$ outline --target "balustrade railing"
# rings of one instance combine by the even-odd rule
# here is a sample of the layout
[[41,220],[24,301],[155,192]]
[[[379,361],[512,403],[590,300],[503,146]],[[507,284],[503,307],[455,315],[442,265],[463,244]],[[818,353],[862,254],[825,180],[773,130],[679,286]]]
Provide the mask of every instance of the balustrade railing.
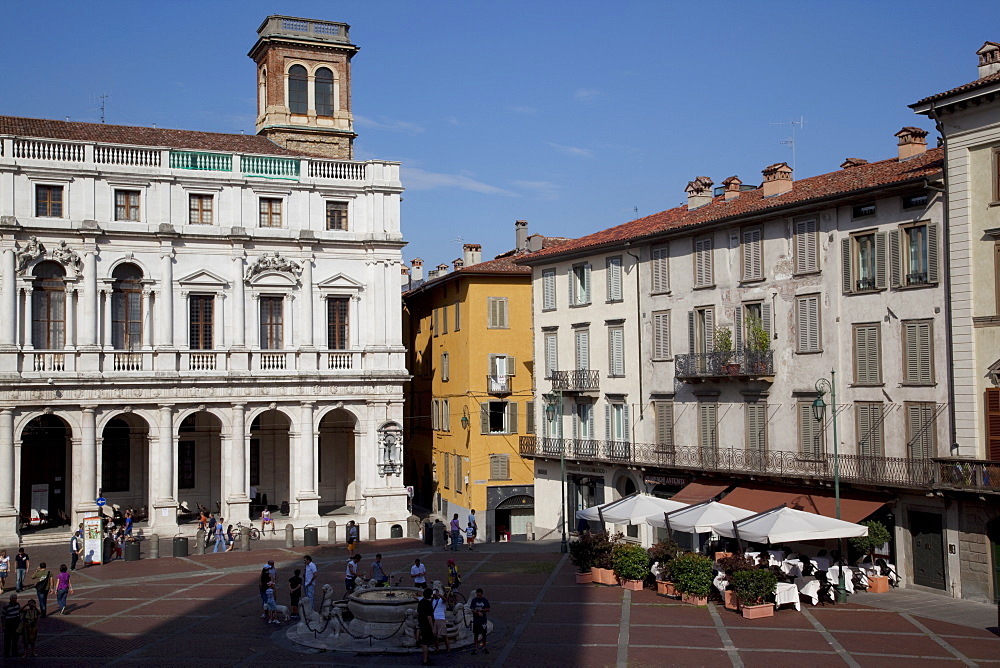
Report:
[[150,167],[159,167],[161,163],[161,151],[153,149],[146,149],[124,146],[95,145],[94,157],[95,163],[104,164]]
[[129,352],[125,352],[119,353],[114,353],[113,366],[114,371],[124,372],[139,371],[143,371],[143,361],[141,353]]
[[350,180],[364,180],[366,177],[366,167],[365,163],[316,160],[309,160],[308,173],[309,176],[315,178],[324,178]]
[[81,144],[58,142],[41,141],[29,139],[15,139],[13,143],[13,157],[25,159],[80,162],[85,161],[85,146]]
[[189,356],[189,363],[188,368],[192,371],[213,371],[217,370],[217,355],[214,353],[198,353],[192,352]]
[[33,353],[33,371],[40,372],[66,372],[66,355],[63,353]]
[[755,377],[769,377],[774,375],[773,350],[761,351],[723,352],[685,354],[675,355],[675,376],[682,379],[734,377],[738,378]]
[[274,157],[241,155],[240,160],[240,168],[244,175],[276,179],[293,180],[298,180],[300,172],[300,161],[296,159]]
[[595,391],[599,390],[600,384],[600,372],[596,370],[585,369],[579,370],[552,371],[551,379],[552,389],[562,391]]
[[262,352],[259,356],[259,366],[260,370],[268,371],[273,370],[283,370],[287,368],[286,353],[268,353]]
[[330,352],[328,355],[328,364],[327,368],[333,370],[350,370],[354,368],[354,357],[355,353],[349,352]]
[[232,171],[233,156],[229,154],[187,151],[170,151],[170,168],[209,171]]

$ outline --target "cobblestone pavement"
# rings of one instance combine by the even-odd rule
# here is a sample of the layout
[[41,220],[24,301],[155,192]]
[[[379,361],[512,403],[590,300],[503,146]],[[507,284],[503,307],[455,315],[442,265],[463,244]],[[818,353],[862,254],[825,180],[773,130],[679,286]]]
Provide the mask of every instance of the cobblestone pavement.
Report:
[[[1000,664],[1000,639],[988,629],[922,617],[913,605],[887,610],[863,605],[877,596],[887,601],[903,591],[880,595],[858,594],[846,605],[778,610],[773,618],[749,621],[714,604],[699,608],[661,597],[652,591],[630,592],[617,587],[575,584],[573,568],[552,544],[506,543],[455,553],[431,549],[416,541],[401,539],[360,545],[364,569],[377,550],[390,570],[407,573],[414,556],[426,561],[431,579],[444,579],[446,558],[455,557],[463,572],[463,592],[482,586],[492,604],[491,654],[472,655],[469,650],[433,656],[435,665],[472,666],[636,666],[689,665],[724,666],[884,666],[941,663],[976,665]],[[68,616],[50,616],[42,621],[35,664],[67,666],[190,666],[192,662],[222,665],[420,665],[420,656],[356,656],[339,653],[300,653],[284,640],[284,632],[261,622],[256,583],[260,568],[268,559],[275,559],[283,583],[308,551],[319,565],[321,583],[329,583],[340,593],[347,553],[343,546],[285,549],[275,542],[254,543],[254,551],[113,563],[76,572]],[[31,549],[33,566],[43,559],[58,569],[62,546]],[[287,603],[287,589],[279,591],[279,602]],[[21,596],[34,596],[33,587]]]

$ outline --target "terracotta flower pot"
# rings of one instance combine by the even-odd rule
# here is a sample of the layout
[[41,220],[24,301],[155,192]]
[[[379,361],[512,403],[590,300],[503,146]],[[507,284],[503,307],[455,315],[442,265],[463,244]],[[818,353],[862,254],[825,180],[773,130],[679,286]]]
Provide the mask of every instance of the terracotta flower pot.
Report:
[[575,575],[577,584],[588,584],[593,582],[593,575],[592,571],[582,573],[578,571]]
[[642,580],[622,580],[622,587],[629,590],[636,591],[640,591],[644,588]]
[[887,593],[889,590],[889,580],[888,576],[868,576],[868,593]]
[[660,595],[674,597],[679,596],[674,583],[669,581],[663,581],[657,580],[657,593]]
[[708,600],[708,596],[700,597],[691,595],[684,593],[686,594],[682,594],[682,602],[689,604],[700,606],[707,606]]
[[715,552],[714,557],[715,561],[718,561],[723,558],[732,556],[732,552]]
[[754,619],[766,617],[772,617],[774,614],[774,605],[769,603],[760,605],[748,606],[742,606],[742,614],[745,619]]
[[617,577],[613,569],[604,569],[604,575],[603,584],[613,586],[618,586],[619,582]]
[[724,606],[726,609],[736,611],[740,609],[739,601],[734,591],[730,590],[726,590],[724,593]]

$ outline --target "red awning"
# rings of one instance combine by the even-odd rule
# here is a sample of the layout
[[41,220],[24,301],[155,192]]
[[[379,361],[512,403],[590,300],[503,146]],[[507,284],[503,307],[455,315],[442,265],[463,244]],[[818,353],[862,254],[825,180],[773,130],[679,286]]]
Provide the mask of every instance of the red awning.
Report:
[[673,496],[672,495],[671,500],[685,503],[694,504],[712,499],[730,487],[732,483],[696,482],[691,482]]
[[[758,485],[741,485],[722,498],[722,503],[758,512],[762,512],[783,504],[791,508],[830,517],[836,517],[836,503],[832,490],[807,489],[790,489],[785,487]],[[882,507],[888,499],[851,492],[841,494],[841,519],[855,523],[865,519]]]

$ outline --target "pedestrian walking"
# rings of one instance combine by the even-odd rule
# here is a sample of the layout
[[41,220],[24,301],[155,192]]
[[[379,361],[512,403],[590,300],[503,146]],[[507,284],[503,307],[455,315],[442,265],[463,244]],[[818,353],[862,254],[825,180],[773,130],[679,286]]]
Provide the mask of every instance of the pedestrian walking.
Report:
[[292,577],[288,579],[290,594],[290,617],[293,619],[299,619],[298,607],[301,596],[303,592],[303,581],[300,575],[300,569],[295,569]]
[[448,578],[448,585],[450,589],[457,590],[461,583],[461,579],[458,567],[454,559],[449,559],[447,562]]
[[473,547],[475,542],[476,532],[474,525],[470,522],[466,529],[466,539],[469,551],[473,551]]
[[423,598],[418,602],[417,611],[420,638],[419,642],[422,647],[423,658],[422,665],[431,665],[429,659],[429,649],[431,644],[436,642],[434,634],[433,607],[432,590],[426,587],[423,591]]
[[0,609],[0,620],[2,622],[4,641],[3,658],[15,658],[19,656],[18,647],[18,639],[20,634],[18,628],[21,620],[20,615],[21,609],[16,593],[10,596],[9,602]]
[[455,513],[450,523],[451,543],[451,547],[452,551],[458,551],[461,540],[461,530],[458,513]]
[[24,581],[29,565],[29,557],[26,553],[24,548],[22,547],[15,556],[16,586],[16,592],[21,592],[23,589]]
[[305,555],[303,559],[304,563],[304,591],[309,600],[310,605],[315,610],[315,605],[314,596],[317,572],[317,568],[310,555]]
[[226,541],[225,528],[223,523],[225,518],[220,517],[215,527],[215,546],[212,553],[216,553],[225,550]]
[[235,538],[233,532],[233,525],[229,524],[226,533],[226,541],[227,545],[226,552],[233,551],[235,550]]
[[347,526],[346,532],[347,536],[347,546],[349,554],[353,555],[357,546],[359,537],[359,528],[354,520],[350,520]]
[[130,508],[126,511],[125,516],[124,533],[127,538],[131,538],[132,536],[134,519],[132,510]]
[[9,574],[10,564],[10,559],[7,555],[7,550],[0,550],[0,593],[5,592],[6,580]]
[[472,628],[474,640],[474,646],[472,654],[476,654],[481,647],[484,654],[489,654],[486,637],[487,635],[487,614],[490,610],[490,605],[489,600],[484,597],[484,592],[482,588],[477,588],[475,594],[477,595],[469,602],[469,607],[473,614]]
[[31,576],[35,581],[36,594],[41,615],[44,619],[46,615],[47,603],[47,597],[51,587],[52,574],[47,568],[45,562],[41,562],[36,570]]
[[356,579],[358,575],[358,566],[362,558],[361,554],[354,554],[347,562],[345,574],[345,585],[346,591],[345,598],[350,594],[354,592],[356,588]]
[[67,615],[68,596],[74,592],[71,582],[71,577],[66,565],[62,564],[58,575],[55,579],[55,591],[57,598],[57,604],[60,610],[60,614]]
[[24,648],[23,657],[27,658],[30,650],[30,656],[36,656],[35,647],[37,636],[40,613],[35,601],[30,598],[22,609],[20,625]]
[[473,536],[474,538],[478,537],[478,526],[475,509],[471,509],[467,519],[467,524],[471,524],[474,530]]
[[419,558],[416,558],[413,565],[410,570],[410,577],[412,578],[414,587],[420,588],[426,586],[426,567],[421,562]]
[[71,551],[70,570],[75,571],[79,559],[83,552],[83,547],[82,532],[78,530],[75,531],[70,544]]
[[389,577],[385,572],[381,561],[382,557],[381,553],[377,553],[375,559],[370,568],[369,575],[369,579],[374,581],[376,587],[383,587],[388,585],[389,581]]
[[442,639],[444,640],[446,651],[450,653],[450,642],[447,633],[446,611],[447,607],[446,602],[442,599],[439,591],[434,590],[432,594],[432,606],[435,641],[435,652],[439,651],[439,644]]

